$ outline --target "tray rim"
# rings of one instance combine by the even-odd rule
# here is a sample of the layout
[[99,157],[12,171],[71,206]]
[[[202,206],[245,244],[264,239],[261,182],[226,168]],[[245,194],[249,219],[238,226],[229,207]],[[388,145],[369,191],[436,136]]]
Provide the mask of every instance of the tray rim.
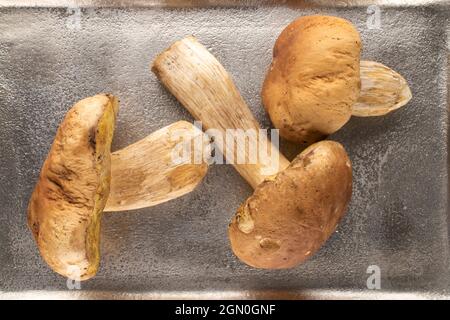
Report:
[[[44,290],[8,291],[0,290],[0,300],[31,299],[77,299],[116,299],[133,300],[137,299],[150,300],[168,300],[205,299],[222,300],[245,299],[274,299],[278,300],[283,299],[299,300],[324,299],[336,300],[357,299],[421,300],[426,299],[450,300],[450,292],[412,291],[398,292],[379,290],[368,291],[307,289],[299,291],[295,290],[263,291],[256,290],[224,291],[163,291],[129,292],[86,290],[74,290],[48,291]],[[25,9],[30,8],[61,8],[72,7],[87,8],[91,7],[102,8],[165,8],[188,7],[213,7],[217,6],[224,7],[273,6],[289,6],[292,1],[286,0],[277,1],[273,0],[209,0],[131,0],[127,1],[113,0],[17,0],[0,0],[0,9],[7,8]],[[348,8],[368,6],[374,4],[383,7],[438,7],[450,11],[450,0],[382,0],[376,1],[354,0],[337,1],[323,0],[307,0],[297,4],[296,7],[344,7]],[[450,47],[447,47],[447,106],[450,111]],[[450,20],[449,20],[447,30],[448,46],[450,42]],[[447,146],[450,147],[450,135],[447,139]],[[450,215],[448,215],[448,227],[450,231]],[[450,212],[450,203],[447,212]],[[447,162],[450,164],[450,157]]]
[[328,0],[232,0],[129,0],[125,1],[117,0],[21,0],[0,0],[0,8],[7,7],[17,8],[34,7],[40,7],[44,8],[48,7],[59,8],[71,7],[84,8],[92,7],[103,8],[131,8],[136,7],[151,8],[164,7],[168,8],[185,7],[246,7],[269,6],[287,6],[299,8],[330,7],[361,7],[373,5],[384,7],[407,7],[411,6],[418,7],[420,6],[425,7],[432,6],[445,7],[450,10],[450,0],[350,0],[342,0],[338,1]]
[[373,290],[360,291],[309,289],[311,290],[299,290],[287,291],[267,290],[261,291],[257,290],[225,291],[161,291],[139,292],[98,291],[94,290],[70,290],[62,291],[31,290],[12,292],[6,292],[0,291],[0,300],[31,300],[35,299],[44,300],[152,300],[450,300],[450,295],[445,293],[410,291],[395,291]]

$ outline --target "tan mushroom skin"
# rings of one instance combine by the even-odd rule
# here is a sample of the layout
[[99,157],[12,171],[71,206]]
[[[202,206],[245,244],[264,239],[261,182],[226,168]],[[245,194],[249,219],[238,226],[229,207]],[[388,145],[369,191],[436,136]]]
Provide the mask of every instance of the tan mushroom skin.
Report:
[[114,129],[115,120],[118,109],[118,100],[112,96],[103,94],[81,100],[71,109],[58,129],[56,136],[48,156],[43,165],[38,182],[32,194],[28,209],[28,224],[38,245],[41,255],[54,271],[71,278],[82,280],[88,279],[96,274],[99,264],[99,243],[101,214],[108,198],[110,182],[110,150]]
[[242,260],[254,267],[276,269],[293,267],[303,262],[315,253],[332,234],[341,218],[345,213],[352,194],[352,171],[350,161],[343,147],[338,143],[330,141],[324,141],[312,145],[306,149],[293,160],[287,169],[281,172],[273,179],[266,180],[256,188],[253,194],[240,208],[229,226],[229,236],[233,252]]
[[264,82],[262,92],[263,103],[275,127],[280,129],[280,135],[286,139],[296,142],[307,144],[317,141],[338,130],[348,121],[352,114],[352,107],[357,100],[360,92],[360,62],[361,40],[358,32],[350,22],[341,18],[317,15],[313,16],[302,17],[294,21],[283,30],[275,44],[273,52],[273,60]]

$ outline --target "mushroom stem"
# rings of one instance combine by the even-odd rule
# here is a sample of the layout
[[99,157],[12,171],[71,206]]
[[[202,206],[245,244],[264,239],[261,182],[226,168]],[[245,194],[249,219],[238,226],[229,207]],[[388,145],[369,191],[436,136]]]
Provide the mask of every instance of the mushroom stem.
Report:
[[[208,166],[206,162],[209,155],[209,140],[204,139],[202,131],[186,121],[179,121],[154,132],[145,138],[111,154],[111,180],[110,193],[104,211],[119,211],[130,210],[153,206],[179,197],[192,191],[200,182],[207,173]],[[198,143],[201,147],[201,154],[195,155],[192,151],[192,147]],[[181,157],[179,151],[186,152],[187,156]],[[178,148],[189,147],[189,151]],[[180,156],[176,160],[174,156]]]
[[405,79],[400,74],[380,63],[372,61],[360,61],[360,67],[361,89],[359,98],[353,106],[352,115],[361,117],[378,116],[382,116],[407,104],[412,97],[411,91]]
[[236,154],[245,154],[245,159],[249,158],[249,151],[246,146],[257,146],[271,152],[270,157],[259,152],[257,162],[250,164],[245,161],[241,164],[234,161],[233,165],[245,180],[254,188],[268,177],[281,171],[289,166],[289,162],[268,139],[261,139],[260,134],[249,134],[244,137],[248,139],[248,144],[238,143],[237,139],[226,134],[228,129],[242,129],[247,132],[251,131],[259,133],[260,127],[250,110],[232,81],[231,77],[223,67],[211,53],[193,37],[189,36],[175,43],[168,49],[159,55],[153,63],[152,70],[168,89],[196,119],[202,121],[203,128],[218,131],[223,137],[227,137],[222,145],[215,144],[225,156],[232,154],[236,160]]

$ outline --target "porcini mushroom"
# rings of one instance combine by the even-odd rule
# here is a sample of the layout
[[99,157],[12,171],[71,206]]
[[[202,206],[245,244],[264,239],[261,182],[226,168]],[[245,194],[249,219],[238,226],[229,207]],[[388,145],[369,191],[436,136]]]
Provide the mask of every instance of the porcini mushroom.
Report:
[[[276,154],[278,161],[274,162],[259,158],[256,164],[232,164],[255,190],[252,196],[243,203],[232,220],[228,231],[231,247],[236,256],[248,265],[259,268],[288,268],[293,267],[311,257],[331,235],[345,212],[351,197],[352,183],[352,171],[350,161],[345,150],[339,143],[331,141],[323,141],[310,146],[300,154],[291,163],[267,140],[253,134],[249,139],[249,144],[265,148]],[[224,135],[227,129],[259,130],[259,125],[241,96],[228,73],[212,54],[193,37],[188,37],[175,43],[154,60],[152,70],[168,89],[196,119],[201,121],[205,129],[214,129]],[[221,151],[226,155],[235,142],[227,139]],[[233,153],[243,151],[234,149]]]
[[411,98],[411,92],[404,78],[396,72],[381,64],[369,61],[360,61],[361,40],[358,32],[351,22],[338,17],[314,15],[302,17],[292,22],[282,31],[275,44],[273,51],[273,59],[262,88],[262,102],[274,126],[280,130],[280,135],[287,140],[307,144],[317,141],[338,130],[350,119],[351,115],[362,116],[380,116],[404,106]]
[[[100,258],[99,248],[101,216],[104,209],[112,211],[133,209],[152,205],[175,198],[192,190],[203,177],[207,169],[207,165],[203,163],[197,165],[188,163],[171,164],[168,160],[175,142],[170,140],[170,130],[186,129],[188,140],[202,134],[200,130],[183,121],[164,128],[138,142],[111,155],[110,150],[118,107],[118,100],[111,95],[101,94],[79,101],[69,110],[59,128],[47,158],[44,163],[37,183],[31,197],[28,208],[28,224],[32,232],[42,257],[53,270],[62,275],[77,280],[85,280],[94,276],[98,270]],[[162,190],[155,195],[148,193],[156,190],[160,185]]]

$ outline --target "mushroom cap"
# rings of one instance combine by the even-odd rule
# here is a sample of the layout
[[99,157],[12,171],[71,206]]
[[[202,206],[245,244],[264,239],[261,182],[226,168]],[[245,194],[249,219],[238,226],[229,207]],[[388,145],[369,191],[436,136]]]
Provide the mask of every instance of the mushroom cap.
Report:
[[352,172],[351,163],[344,148],[339,143],[330,141],[322,141],[309,146],[291,162],[290,166],[278,174],[272,179],[264,181],[255,189],[254,194],[244,202],[233,219],[229,227],[229,234],[232,250],[238,258],[247,264],[256,268],[279,269],[293,267],[306,260],[315,253],[332,234],[341,218],[344,214],[350,201],[352,190]]
[[110,157],[110,148],[114,131],[115,120],[119,101],[111,95],[101,94],[79,101],[69,110],[59,128],[49,153],[42,167],[39,178],[31,197],[28,208],[28,225],[32,232],[42,257],[55,272],[75,280],[87,280],[96,274],[100,261],[99,246],[101,214],[109,194],[111,162]]
[[358,32],[350,22],[344,19],[330,16],[321,16],[317,15],[302,17],[294,21],[283,30],[275,44],[273,52],[273,60],[264,82],[262,92],[263,103],[275,127],[280,130],[280,135],[286,139],[296,142],[307,144],[317,141],[341,128],[351,117],[353,104],[357,101],[360,91],[360,62],[361,40]]

